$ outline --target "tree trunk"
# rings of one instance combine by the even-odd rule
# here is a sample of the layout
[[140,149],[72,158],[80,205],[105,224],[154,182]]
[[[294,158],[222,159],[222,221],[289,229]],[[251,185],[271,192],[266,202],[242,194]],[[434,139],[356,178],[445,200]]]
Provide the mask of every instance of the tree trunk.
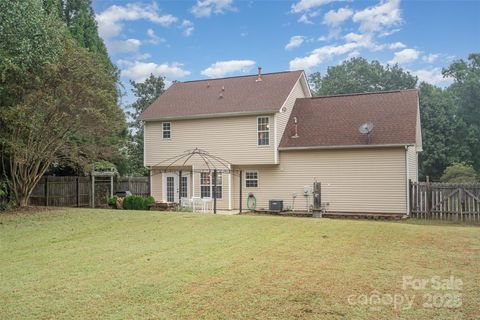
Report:
[[21,207],[26,207],[28,206],[29,198],[28,196],[20,195],[19,195],[16,200],[17,200],[18,206]]

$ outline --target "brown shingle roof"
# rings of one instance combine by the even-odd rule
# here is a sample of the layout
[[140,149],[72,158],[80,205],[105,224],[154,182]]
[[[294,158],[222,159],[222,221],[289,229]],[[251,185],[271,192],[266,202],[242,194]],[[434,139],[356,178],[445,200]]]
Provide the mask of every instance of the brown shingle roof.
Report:
[[[416,139],[416,124],[418,96],[417,89],[371,93],[365,93],[297,99],[280,144],[280,148],[351,146],[364,145],[368,144],[367,137],[359,132],[359,126],[368,121],[372,122],[374,126],[373,130],[370,134],[370,145],[414,144]],[[295,134],[294,116],[298,121],[298,138],[292,138]]]
[[155,120],[159,119],[208,115],[225,113],[274,112],[279,110],[288,96],[303,71],[285,72],[262,74],[262,81],[256,81],[257,75],[244,76],[175,83],[139,116],[141,120]]

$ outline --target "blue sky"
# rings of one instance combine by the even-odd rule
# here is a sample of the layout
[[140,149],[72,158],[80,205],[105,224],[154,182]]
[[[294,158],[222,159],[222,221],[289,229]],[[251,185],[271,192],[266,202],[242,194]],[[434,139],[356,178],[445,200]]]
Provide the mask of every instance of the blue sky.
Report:
[[386,64],[396,63],[415,74],[421,79],[440,86],[448,85],[451,80],[442,78],[441,69],[455,59],[467,57],[468,53],[480,51],[480,1],[403,1],[397,0],[367,1],[302,0],[292,1],[247,1],[225,0],[168,1],[93,0],[100,33],[107,45],[111,58],[120,68],[123,83],[128,83],[129,79],[141,81],[151,73],[165,76],[169,82],[173,80],[179,81],[255,73],[257,66],[262,66],[265,72],[304,69],[309,73],[317,71],[324,72],[328,66],[336,65],[353,56],[362,56],[370,60],[374,59]]

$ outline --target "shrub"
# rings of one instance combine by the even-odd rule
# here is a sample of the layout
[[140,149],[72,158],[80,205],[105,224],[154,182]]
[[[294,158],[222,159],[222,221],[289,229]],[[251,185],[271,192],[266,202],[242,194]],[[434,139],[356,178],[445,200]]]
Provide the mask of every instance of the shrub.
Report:
[[0,181],[0,212],[8,210],[14,207],[15,207],[15,201],[11,200],[9,195],[7,183],[3,181]]
[[145,198],[145,203],[147,210],[148,208],[148,206],[151,205],[155,203],[155,201],[154,197],[150,196],[149,196]]
[[108,197],[107,199],[107,203],[110,207],[111,206],[115,207],[117,202],[118,197],[116,196],[110,196],[112,197]]
[[133,196],[129,196],[125,197],[124,201],[123,208],[129,210],[148,210],[149,205],[154,203],[155,201],[153,197],[146,197],[131,195]]
[[454,163],[445,169],[443,174],[440,179],[441,182],[458,183],[474,183],[479,181],[478,177],[476,172],[472,166],[461,163]]

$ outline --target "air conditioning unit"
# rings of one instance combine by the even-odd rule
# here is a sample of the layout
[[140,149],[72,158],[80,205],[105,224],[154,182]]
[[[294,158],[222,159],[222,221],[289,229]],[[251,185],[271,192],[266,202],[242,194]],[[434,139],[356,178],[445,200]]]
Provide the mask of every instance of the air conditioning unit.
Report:
[[272,211],[279,212],[283,211],[283,200],[269,200],[269,211]]

